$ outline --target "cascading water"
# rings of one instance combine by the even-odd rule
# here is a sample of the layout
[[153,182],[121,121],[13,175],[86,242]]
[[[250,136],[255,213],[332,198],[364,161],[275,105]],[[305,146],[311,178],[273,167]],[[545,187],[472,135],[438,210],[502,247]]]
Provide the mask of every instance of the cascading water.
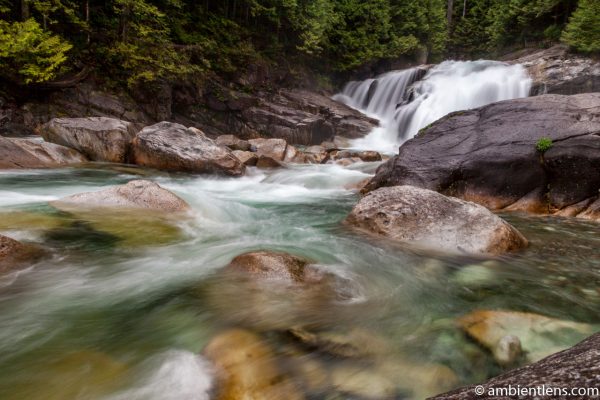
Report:
[[478,61],[446,61],[430,69],[421,80],[418,81],[421,69],[416,68],[388,73],[374,79],[370,79],[360,82],[349,82],[341,93],[334,96],[335,100],[342,102],[380,120],[381,126],[375,129],[367,137],[353,141],[353,147],[388,152],[395,152],[398,145],[411,138],[422,128],[451,112],[479,107],[493,102],[528,96],[532,82],[522,65],[511,65],[493,61],[480,60]]

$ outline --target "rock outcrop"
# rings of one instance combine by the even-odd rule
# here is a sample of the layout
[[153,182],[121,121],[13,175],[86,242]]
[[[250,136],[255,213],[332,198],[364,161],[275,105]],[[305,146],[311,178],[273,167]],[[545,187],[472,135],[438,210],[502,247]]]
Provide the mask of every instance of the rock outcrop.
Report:
[[[437,191],[481,204],[491,209],[521,210],[540,213],[556,213],[593,219],[598,219],[600,179],[600,92],[570,96],[549,95],[498,102],[477,109],[453,113],[441,119],[401,146],[398,155],[379,167],[375,176],[365,188],[365,192],[384,186],[410,185]],[[551,148],[538,150],[539,140],[548,137],[551,141]]]
[[568,52],[567,45],[557,45],[548,49],[540,50],[511,61],[511,63],[518,63],[523,65],[528,71],[533,80],[531,91],[531,95],[552,94],[563,94],[567,95],[594,92],[600,92],[600,60]]
[[163,188],[154,182],[143,180],[133,180],[124,185],[116,186],[94,192],[81,193],[70,196],[49,203],[56,208],[65,211],[70,212],[74,210],[81,210],[103,208],[130,209],[137,209],[153,211],[164,213],[178,213],[190,211],[189,205],[183,200],[171,192]]
[[46,141],[75,149],[91,160],[96,161],[123,163],[127,162],[127,158],[131,141],[137,131],[132,123],[112,118],[102,117],[89,117],[87,118],[57,118],[53,119],[41,128],[41,133]]
[[238,176],[244,174],[245,168],[241,161],[233,155],[227,147],[219,145],[203,134],[200,130],[169,122],[163,122],[143,128],[134,138],[132,144],[132,161],[139,165],[163,170],[199,173],[211,173]]
[[299,89],[283,89],[275,93],[265,91],[250,95],[221,89],[219,97],[210,93],[206,93],[209,114],[193,110],[193,106],[189,106],[183,111],[188,121],[190,117],[200,126],[209,133],[214,135],[222,133],[233,132],[245,139],[264,137],[265,138],[281,138],[292,144],[310,145],[333,139],[335,135],[353,138],[365,136],[376,126],[378,122],[343,104],[337,102],[322,94]]
[[[472,385],[457,389],[453,391],[433,397],[430,399],[445,400],[492,399],[503,400],[509,398],[549,398],[556,399],[589,398],[594,396],[582,391],[573,393],[563,392],[526,392],[524,396],[520,396],[516,393],[503,393],[497,389],[506,390],[510,387],[517,388],[530,388],[535,391],[539,388],[557,390],[570,390],[580,388],[598,388],[600,384],[600,334],[596,334],[569,349],[559,352],[527,366],[513,370],[484,382],[480,386]],[[483,389],[483,393],[476,393],[476,388],[479,390]],[[491,390],[498,390],[494,395]]]
[[527,245],[527,240],[513,227],[483,207],[473,203],[445,196],[434,191],[408,186],[394,186],[396,187],[381,188],[369,193],[360,200],[346,219],[346,224],[358,230],[395,241],[448,252],[481,253],[499,254],[520,249]]
[[5,138],[0,136],[0,169],[40,168],[55,167],[86,162],[87,160],[82,154],[72,149],[62,146],[33,139]]

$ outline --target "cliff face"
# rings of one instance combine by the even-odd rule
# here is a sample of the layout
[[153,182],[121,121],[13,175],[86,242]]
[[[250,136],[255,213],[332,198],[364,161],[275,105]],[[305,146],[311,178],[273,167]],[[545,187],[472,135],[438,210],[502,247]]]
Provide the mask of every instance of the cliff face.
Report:
[[344,105],[330,99],[330,94],[320,90],[308,90],[301,87],[319,88],[318,84],[305,77],[289,78],[265,66],[247,69],[244,74],[227,81],[216,77],[211,81],[162,83],[146,87],[138,87],[132,90],[109,90],[102,87],[94,77],[67,88],[34,92],[17,100],[9,96],[0,96],[0,136],[22,136],[34,134],[36,128],[55,117],[110,117],[132,122],[140,127],[161,121],[171,121],[198,127],[212,137],[225,134],[234,134],[246,139],[264,137],[282,138],[291,143],[308,145],[330,140],[335,136],[354,138],[365,136],[379,123]]

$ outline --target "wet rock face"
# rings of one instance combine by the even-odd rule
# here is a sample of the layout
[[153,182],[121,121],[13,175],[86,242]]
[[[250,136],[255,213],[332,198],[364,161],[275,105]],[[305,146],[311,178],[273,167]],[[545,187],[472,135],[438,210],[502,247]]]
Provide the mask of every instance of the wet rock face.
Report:
[[0,169],[40,168],[54,167],[82,163],[87,161],[86,157],[74,150],[66,147],[50,143],[43,142],[31,139],[26,139],[8,138],[0,137]]
[[567,95],[583,93],[600,92],[600,61],[592,58],[569,53],[566,45],[557,45],[551,48],[539,51],[511,61],[511,63],[518,63],[523,65],[528,71],[533,80],[531,95],[552,94],[563,94]]
[[368,194],[359,201],[345,221],[349,226],[373,235],[385,237],[391,240],[449,252],[480,253],[500,254],[520,249],[527,246],[527,240],[513,227],[483,207],[476,204],[445,196],[436,192],[409,186],[397,186],[375,190]]
[[[574,216],[594,218],[593,203],[598,199],[600,184],[600,93],[589,93],[571,96],[549,95],[504,101],[472,110],[457,112],[441,119],[401,146],[398,154],[380,167],[365,190],[372,190],[382,186],[411,185],[429,189],[479,203],[491,209],[507,208],[542,213],[565,211]],[[537,150],[537,143],[543,136],[552,139],[552,147],[543,153]]]
[[150,210],[160,212],[186,212],[190,210],[189,205],[183,200],[171,192],[163,188],[154,182],[143,180],[134,180],[124,185],[116,186],[95,192],[89,192],[72,195],[50,203],[53,207],[69,212],[75,210],[101,208],[113,208]]
[[[569,349],[552,355],[530,365],[510,371],[481,384],[486,392],[492,388],[507,388],[511,385],[530,388],[540,386],[560,388],[597,388],[600,384],[600,334],[596,334]],[[471,385],[446,393],[431,398],[442,400],[457,400],[482,398],[491,399],[506,399],[508,396],[479,396],[475,394],[476,385]],[[548,398],[571,398],[562,396],[548,396]],[[582,395],[574,398],[587,398]]]
[[245,168],[239,159],[235,157],[227,147],[219,145],[195,128],[187,128],[183,125],[167,122],[162,122],[145,128],[137,134],[132,143],[132,157],[134,162],[139,165],[164,170],[203,173],[212,173],[239,176],[244,173]]
[[120,163],[126,163],[130,144],[137,130],[132,123],[112,118],[102,117],[89,117],[87,118],[57,118],[53,119],[41,128],[42,135],[46,141],[72,148],[80,152],[93,161],[98,161]]
[[247,141],[239,138],[233,135],[221,135],[215,139],[217,144],[228,147],[232,150],[236,151],[251,151],[252,145]]

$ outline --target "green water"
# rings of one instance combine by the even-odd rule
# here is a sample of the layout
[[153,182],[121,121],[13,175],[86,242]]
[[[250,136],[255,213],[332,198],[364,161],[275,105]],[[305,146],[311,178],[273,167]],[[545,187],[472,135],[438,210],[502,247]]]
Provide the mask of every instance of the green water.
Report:
[[[354,375],[352,379],[373,379],[382,364],[411,379],[390,378],[399,398],[417,398],[460,385],[480,381],[503,371],[489,353],[464,335],[455,325],[455,319],[477,308],[527,311],[561,319],[599,324],[600,224],[576,220],[504,214],[531,242],[530,247],[519,254],[493,259],[428,254],[350,233],[341,223],[358,198],[348,187],[370,176],[377,165],[363,163],[350,169],[330,165],[294,167],[274,172],[253,172],[241,179],[213,179],[99,165],[81,169],[5,172],[0,173],[0,233],[45,247],[49,256],[29,269],[0,277],[0,399],[208,399],[214,387],[211,365],[199,355],[212,336],[229,327],[242,327],[259,333],[276,351],[289,376],[315,399],[362,398],[346,387],[327,383],[319,389],[308,389],[305,378],[293,372],[308,359],[331,370],[345,365],[372,375]],[[58,212],[47,203],[54,199],[142,178],[151,179],[181,196],[194,208],[194,218],[173,222],[136,215],[75,215]],[[281,250],[309,258],[343,278],[342,295],[335,299],[272,288],[257,288],[220,273],[233,256],[255,249]],[[369,361],[337,358],[326,352],[297,345],[284,331],[298,325],[319,333],[341,335],[358,331],[369,339],[357,347],[382,344]],[[434,382],[425,376],[435,365],[451,372]],[[573,345],[580,337],[567,337],[562,345]]]

